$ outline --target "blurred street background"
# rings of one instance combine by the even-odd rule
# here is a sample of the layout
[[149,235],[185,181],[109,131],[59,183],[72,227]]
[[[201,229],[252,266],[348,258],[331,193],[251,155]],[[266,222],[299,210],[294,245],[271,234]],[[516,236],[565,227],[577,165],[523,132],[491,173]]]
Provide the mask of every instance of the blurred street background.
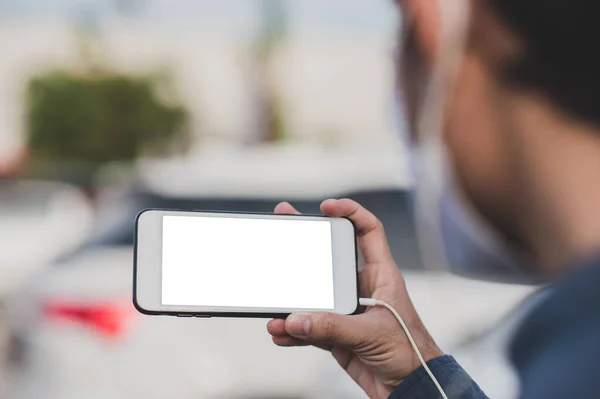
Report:
[[320,200],[332,197],[354,197],[383,220],[398,266],[404,271],[414,301],[425,322],[443,349],[454,354],[493,398],[513,398],[515,379],[506,367],[505,338],[520,310],[510,312],[532,292],[532,288],[483,283],[425,270],[421,264],[411,218],[406,149],[401,146],[402,119],[395,106],[394,55],[399,19],[390,0],[0,0],[0,398],[36,399],[115,398],[211,398],[253,399],[365,398],[328,354],[312,348],[282,349],[272,345],[263,320],[189,320],[142,317],[131,306],[133,224],[136,214],[145,207],[270,212],[279,200],[292,201],[301,211],[317,213]]

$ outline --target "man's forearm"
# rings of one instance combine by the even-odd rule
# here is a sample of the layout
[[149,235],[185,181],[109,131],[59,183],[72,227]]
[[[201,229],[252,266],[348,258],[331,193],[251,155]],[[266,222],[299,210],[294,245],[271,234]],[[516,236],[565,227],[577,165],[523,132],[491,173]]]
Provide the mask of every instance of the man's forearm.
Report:
[[[489,399],[475,382],[457,362],[450,356],[441,356],[426,363],[450,399]],[[404,380],[390,396],[389,399],[428,399],[439,398],[440,394],[437,388],[423,367],[415,371]]]

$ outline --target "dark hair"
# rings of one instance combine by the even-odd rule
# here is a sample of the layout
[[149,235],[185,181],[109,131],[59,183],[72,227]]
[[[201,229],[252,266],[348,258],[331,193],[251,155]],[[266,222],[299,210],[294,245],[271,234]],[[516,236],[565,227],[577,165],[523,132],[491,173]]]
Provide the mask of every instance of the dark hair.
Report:
[[488,0],[495,11],[521,41],[524,50],[519,58],[511,61],[506,71],[510,82],[532,89],[543,95],[569,115],[600,127],[600,53],[598,43],[600,39],[600,2],[596,0]]

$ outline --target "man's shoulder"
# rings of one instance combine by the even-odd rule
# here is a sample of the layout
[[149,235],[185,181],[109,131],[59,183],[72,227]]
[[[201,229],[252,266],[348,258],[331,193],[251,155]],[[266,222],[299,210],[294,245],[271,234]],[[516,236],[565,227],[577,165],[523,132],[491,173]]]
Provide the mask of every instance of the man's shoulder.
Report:
[[550,398],[577,397],[593,397],[600,393],[600,380],[596,371],[600,362],[600,260],[582,266],[563,281],[551,288],[546,298],[524,319],[511,347],[511,357],[520,377],[522,388],[522,397],[527,398],[539,397]]

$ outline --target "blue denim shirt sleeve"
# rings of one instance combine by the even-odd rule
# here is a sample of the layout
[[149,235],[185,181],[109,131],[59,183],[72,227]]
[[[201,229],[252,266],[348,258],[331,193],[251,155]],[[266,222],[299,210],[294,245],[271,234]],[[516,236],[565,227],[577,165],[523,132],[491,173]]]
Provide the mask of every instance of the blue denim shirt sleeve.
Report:
[[[486,399],[488,398],[479,387],[456,361],[452,356],[441,356],[426,363],[450,399]],[[389,399],[437,399],[441,397],[439,392],[432,380],[423,367],[420,367],[405,379],[389,397]]]

